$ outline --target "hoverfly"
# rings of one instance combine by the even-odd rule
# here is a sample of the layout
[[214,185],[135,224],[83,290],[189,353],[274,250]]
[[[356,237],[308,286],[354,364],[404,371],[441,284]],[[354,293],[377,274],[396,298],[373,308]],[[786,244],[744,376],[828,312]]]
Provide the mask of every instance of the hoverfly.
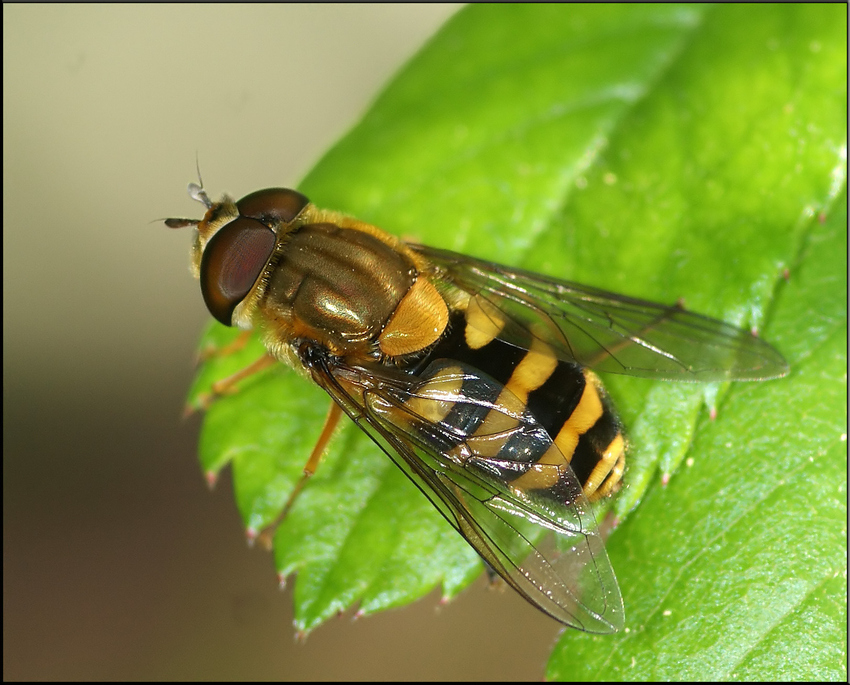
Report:
[[[251,371],[278,360],[302,372],[329,394],[334,403],[318,444],[305,468],[305,477],[312,473],[339,418],[345,413],[399,466],[492,569],[530,603],[567,626],[594,633],[614,633],[625,626],[622,597],[594,519],[592,504],[617,490],[623,476],[626,446],[621,425],[595,371],[671,380],[710,381],[770,379],[788,373],[783,356],[748,331],[672,306],[655,304],[401,240],[373,226],[333,211],[318,209],[300,192],[283,188],[262,189],[240,199],[211,202],[202,188],[192,183],[189,194],[208,208],[203,220],[167,219],[168,227],[195,226],[191,261],[209,311],[221,324],[257,331],[268,353]],[[538,542],[546,530],[554,533],[554,545]]]

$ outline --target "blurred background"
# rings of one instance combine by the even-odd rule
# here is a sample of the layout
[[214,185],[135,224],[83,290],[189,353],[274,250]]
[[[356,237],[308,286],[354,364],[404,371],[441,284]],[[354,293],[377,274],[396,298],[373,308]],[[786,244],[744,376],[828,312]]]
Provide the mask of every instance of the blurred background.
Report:
[[186,183],[196,180],[196,153],[209,193],[240,196],[262,187],[295,184],[323,153],[355,123],[390,76],[459,8],[451,5],[118,6],[4,5],[4,677],[9,680],[332,679],[540,679],[559,626],[510,593],[492,593],[481,580],[448,606],[439,605],[439,591],[409,607],[353,622],[351,610],[298,643],[293,639],[291,590],[279,591],[270,554],[247,547],[228,475],[210,493],[195,458],[200,419],[180,420],[184,397],[192,376],[196,342],[208,316],[188,267],[189,233],[167,230],[157,218],[200,215],[201,208],[186,196]]

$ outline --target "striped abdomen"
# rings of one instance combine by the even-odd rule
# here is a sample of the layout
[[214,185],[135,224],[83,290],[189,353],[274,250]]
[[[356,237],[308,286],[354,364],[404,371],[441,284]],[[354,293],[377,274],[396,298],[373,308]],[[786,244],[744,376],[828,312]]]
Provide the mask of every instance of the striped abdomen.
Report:
[[[447,391],[472,401],[445,407],[427,419],[449,428],[459,437],[457,446],[446,445],[447,450],[455,449],[455,457],[478,466],[484,471],[521,490],[546,493],[561,502],[571,502],[577,495],[569,485],[573,480],[563,475],[568,464],[589,499],[596,500],[612,492],[622,478],[625,446],[618,420],[597,377],[576,364],[558,360],[544,344],[530,338],[528,349],[514,346],[481,331],[486,325],[470,329],[467,319],[474,319],[475,312],[454,311],[444,336],[417,366],[414,373],[423,379],[420,392]],[[541,426],[558,449],[551,449],[550,439],[534,434]],[[470,367],[478,371],[481,378],[459,372]],[[510,417],[534,416],[535,421],[530,424]],[[408,401],[414,411],[420,411],[419,402]],[[489,409],[487,405],[503,406],[504,412]],[[433,413],[438,403],[428,402],[427,407]],[[488,376],[497,382],[482,381]],[[470,450],[461,449],[462,441]]]

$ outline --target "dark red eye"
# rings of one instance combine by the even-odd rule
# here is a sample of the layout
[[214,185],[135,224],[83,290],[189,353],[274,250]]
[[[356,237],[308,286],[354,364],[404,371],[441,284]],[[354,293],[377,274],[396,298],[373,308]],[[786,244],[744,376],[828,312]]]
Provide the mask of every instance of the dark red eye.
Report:
[[201,290],[208,309],[217,320],[228,326],[232,326],[232,314],[236,307],[248,294],[260,275],[274,249],[275,235],[267,226],[254,219],[239,217],[223,227],[210,239],[203,252],[200,270]]
[[288,223],[294,219],[309,202],[305,196],[294,190],[283,188],[270,188],[254,192],[244,197],[236,203],[240,215],[258,220],[266,224],[281,222]]

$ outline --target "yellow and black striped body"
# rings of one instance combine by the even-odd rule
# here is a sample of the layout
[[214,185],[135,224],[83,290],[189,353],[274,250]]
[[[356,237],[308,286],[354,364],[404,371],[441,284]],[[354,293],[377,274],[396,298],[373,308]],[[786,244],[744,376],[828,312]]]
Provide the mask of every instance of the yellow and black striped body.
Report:
[[[316,206],[295,189],[267,188],[234,200],[210,201],[202,187],[192,184],[189,195],[208,208],[203,219],[166,219],[169,227],[195,226],[191,265],[210,313],[222,324],[257,331],[268,353],[248,368],[214,385],[220,396],[236,382],[278,360],[304,372],[335,401],[318,442],[278,520],[282,520],[322,454],[340,416],[347,415],[403,470],[487,564],[529,602],[564,624],[596,634],[624,629],[623,600],[588,503],[616,491],[623,474],[626,450],[620,423],[594,370],[651,379],[715,381],[768,379],[785,375],[789,366],[778,352],[746,330],[684,310],[611,293],[395,238],[374,226]],[[538,548],[525,523],[553,532],[563,544]]]
[[[495,336],[482,335],[479,329],[470,329],[470,323],[477,315],[474,309],[453,312],[444,335],[411,372],[422,377],[421,391],[447,391],[476,402],[444,407],[440,415],[427,415],[427,420],[440,423],[468,444],[474,454],[465,465],[477,464],[491,475],[519,490],[536,491],[563,503],[570,503],[576,499],[575,480],[565,474],[570,468],[591,502],[614,492],[622,477],[625,458],[625,445],[619,421],[596,375],[576,364],[558,360],[545,345],[537,343],[529,333],[528,349],[509,344]],[[521,421],[512,420],[508,414],[532,416],[535,425],[544,429],[557,449],[534,449],[533,445],[548,441],[535,441]],[[466,460],[458,445],[445,445],[444,450],[462,460]],[[463,376],[459,372],[458,362],[479,372]],[[494,379],[497,383],[481,383],[481,377]],[[407,401],[418,412],[416,399]],[[488,410],[487,406],[501,407],[502,411]]]
[[[329,367],[351,365],[373,368],[376,378],[402,370],[416,379],[398,402],[427,423],[411,424],[400,409],[387,409],[386,421],[404,425],[413,432],[438,424],[444,429],[428,435],[430,441],[463,467],[478,467],[487,475],[516,490],[541,493],[562,503],[574,503],[579,485],[591,501],[612,493],[622,479],[625,445],[617,419],[596,376],[578,364],[562,359],[530,329],[507,342],[502,334],[506,315],[489,301],[455,286],[447,274],[412,247],[368,224],[310,205],[302,195],[283,189],[270,189],[212,206],[198,228],[203,248],[196,251],[197,266],[210,309],[220,321],[258,329],[269,352],[277,359],[309,369],[298,351],[305,343],[312,351],[323,350]],[[369,405],[363,386],[339,379],[357,404]],[[437,390],[455,401],[432,401],[427,394]],[[251,255],[250,268],[244,267],[245,254]],[[542,429],[548,438],[533,434]]]

